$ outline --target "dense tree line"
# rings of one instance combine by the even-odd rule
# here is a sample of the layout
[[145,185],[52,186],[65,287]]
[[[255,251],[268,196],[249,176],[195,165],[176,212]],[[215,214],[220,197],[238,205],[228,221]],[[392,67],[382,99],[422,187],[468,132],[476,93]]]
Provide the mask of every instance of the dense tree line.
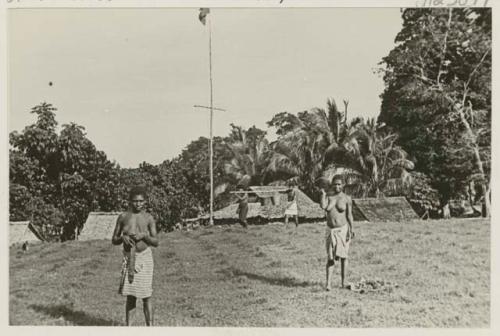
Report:
[[[277,133],[277,139],[270,143],[264,131],[253,126],[249,130],[233,124],[227,137],[214,137],[215,208],[220,208],[234,201],[228,192],[239,186],[277,184],[285,184],[293,180],[313,199],[317,199],[320,184],[337,174],[343,175],[347,183],[346,191],[354,197],[406,196],[420,214],[446,206],[451,199],[469,198],[473,202],[482,200],[488,210],[491,142],[491,11],[487,9],[407,9],[402,11],[403,28],[396,38],[396,46],[382,62],[385,87],[382,97],[381,113],[377,119],[348,118],[348,100],[341,111],[333,99],[327,99],[326,108],[314,108],[296,113],[278,112],[267,124]],[[201,137],[187,145],[178,156],[155,166],[144,162],[134,169],[124,169],[112,161],[87,138],[83,126],[65,123],[57,133],[56,109],[51,104],[43,103],[31,109],[38,119],[20,132],[10,133],[10,220],[31,220],[48,239],[72,239],[77,235],[90,211],[119,211],[127,208],[127,191],[130,186],[140,184],[149,190],[149,209],[155,217],[160,230],[170,230],[174,224],[184,218],[196,217],[208,211],[210,192],[208,138]]]
[[[73,123],[63,126],[57,133],[56,109],[49,104],[43,103],[31,109],[37,118],[34,124],[28,126],[21,132],[12,132],[10,136],[10,220],[31,220],[48,239],[72,239],[78,235],[90,211],[120,211],[126,209],[128,187],[142,184],[149,192],[148,210],[155,216],[160,230],[170,230],[176,222],[204,214],[208,211],[210,185],[209,174],[208,138],[201,137],[187,145],[180,155],[157,165],[142,162],[137,169],[123,168],[108,159],[104,152],[98,150],[86,136],[84,128]],[[397,135],[380,131],[373,120],[354,119],[348,123],[339,117],[339,125],[327,121],[346,114],[338,112],[334,100],[328,100],[328,112],[319,109],[297,113],[279,113],[268,123],[277,130],[278,139],[270,144],[266,137],[266,132],[254,126],[248,129],[233,125],[227,137],[214,137],[214,155],[215,207],[220,208],[235,201],[228,192],[240,186],[275,184],[285,184],[292,180],[298,181],[301,188],[313,198],[317,197],[319,178],[330,178],[335,174],[345,174],[353,195],[359,197],[389,195],[407,193],[410,179],[407,169],[412,169],[412,162],[406,159],[407,154],[394,144]],[[395,189],[391,181],[401,188]]]
[[62,125],[61,131],[57,133],[56,109],[50,104],[42,103],[32,109],[31,113],[35,114],[37,118],[35,123],[26,127],[21,133],[15,132],[10,133],[10,148],[9,152],[10,166],[10,220],[20,220],[31,219],[45,237],[71,238],[83,223],[90,210],[111,211],[120,207],[122,188],[120,181],[120,168],[108,160],[105,153],[98,150],[85,135],[84,128],[73,123]]
[[398,130],[400,136],[398,143],[412,156],[417,170],[427,175],[431,185],[438,191],[441,205],[446,207],[450,199],[462,197],[467,193],[476,195],[483,200],[485,211],[489,212],[491,141],[491,8],[436,8],[432,9],[412,8],[403,11],[403,27],[396,39],[396,46],[383,61],[385,66],[384,77],[386,88],[382,95],[382,105],[379,121],[387,124],[391,129]]

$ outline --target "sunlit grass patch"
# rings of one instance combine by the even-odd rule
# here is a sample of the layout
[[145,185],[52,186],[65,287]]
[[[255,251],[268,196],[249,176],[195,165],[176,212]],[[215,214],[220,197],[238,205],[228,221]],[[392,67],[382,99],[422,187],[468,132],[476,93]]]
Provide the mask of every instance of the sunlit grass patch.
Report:
[[[451,220],[447,221],[418,221],[410,223],[355,223],[356,236],[350,247],[347,274],[347,282],[358,282],[364,279],[379,279],[399,284],[399,288],[362,294],[340,288],[339,262],[335,265],[331,293],[324,289],[325,273],[324,227],[320,224],[302,223],[298,229],[281,225],[251,226],[246,230],[237,226],[210,227],[188,232],[174,232],[161,235],[160,247],[154,250],[155,266],[153,302],[156,324],[166,326],[291,327],[487,327],[489,323],[490,249],[489,222],[482,220]],[[108,241],[93,241],[33,245],[26,254],[10,249],[10,321],[11,325],[123,325],[125,299],[117,293],[122,251]],[[144,325],[141,304],[134,318],[134,325]]]

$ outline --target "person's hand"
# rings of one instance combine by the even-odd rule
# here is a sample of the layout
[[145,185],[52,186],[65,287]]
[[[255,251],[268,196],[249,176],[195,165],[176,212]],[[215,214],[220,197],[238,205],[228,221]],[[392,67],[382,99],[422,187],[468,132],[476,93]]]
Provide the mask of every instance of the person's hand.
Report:
[[122,238],[123,243],[126,245],[131,247],[131,246],[135,245],[135,241],[134,240],[131,236],[127,235],[123,235]]
[[135,242],[139,241],[145,238],[147,234],[139,232],[138,233],[132,234],[130,236]]
[[355,235],[353,231],[350,228],[347,235],[347,237],[346,241],[348,242],[353,239]]

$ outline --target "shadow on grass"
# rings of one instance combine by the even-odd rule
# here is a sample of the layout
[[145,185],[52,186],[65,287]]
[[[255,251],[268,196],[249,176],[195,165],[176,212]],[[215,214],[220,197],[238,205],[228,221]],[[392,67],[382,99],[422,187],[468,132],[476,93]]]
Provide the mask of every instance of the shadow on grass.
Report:
[[243,271],[233,268],[231,271],[234,276],[245,276],[251,280],[255,280],[272,285],[287,287],[304,287],[315,286],[316,284],[315,282],[307,281],[300,281],[292,277],[287,276],[283,277],[272,277]]
[[90,315],[82,311],[76,311],[66,305],[30,305],[29,307],[34,310],[42,313],[54,318],[58,318],[63,317],[67,321],[79,326],[110,326],[119,325],[119,323],[113,320],[104,319],[96,316]]

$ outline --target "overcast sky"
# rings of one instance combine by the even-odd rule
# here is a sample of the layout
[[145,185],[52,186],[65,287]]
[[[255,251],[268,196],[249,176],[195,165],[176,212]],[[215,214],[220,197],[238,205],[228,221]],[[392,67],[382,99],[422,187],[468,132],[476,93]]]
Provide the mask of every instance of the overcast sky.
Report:
[[[88,136],[95,145],[123,167],[136,167],[143,161],[156,164],[178,155],[189,142],[201,136],[208,136],[208,111],[192,108],[196,104],[209,106],[208,31],[198,20],[198,9],[17,9],[8,11],[9,103],[9,130],[21,130],[35,120],[29,109],[45,100],[58,108],[57,119],[60,124],[74,122],[85,127]],[[383,80],[374,72],[380,61],[394,47],[394,38],[401,28],[401,14],[398,8],[278,8],[274,9],[212,9],[213,40],[214,105],[229,111],[215,113],[214,135],[227,135],[230,123],[267,129],[266,123],[279,111],[297,112],[315,107],[325,107],[327,98],[335,98],[341,107],[343,98],[349,100],[349,116],[376,117],[379,112]]]

